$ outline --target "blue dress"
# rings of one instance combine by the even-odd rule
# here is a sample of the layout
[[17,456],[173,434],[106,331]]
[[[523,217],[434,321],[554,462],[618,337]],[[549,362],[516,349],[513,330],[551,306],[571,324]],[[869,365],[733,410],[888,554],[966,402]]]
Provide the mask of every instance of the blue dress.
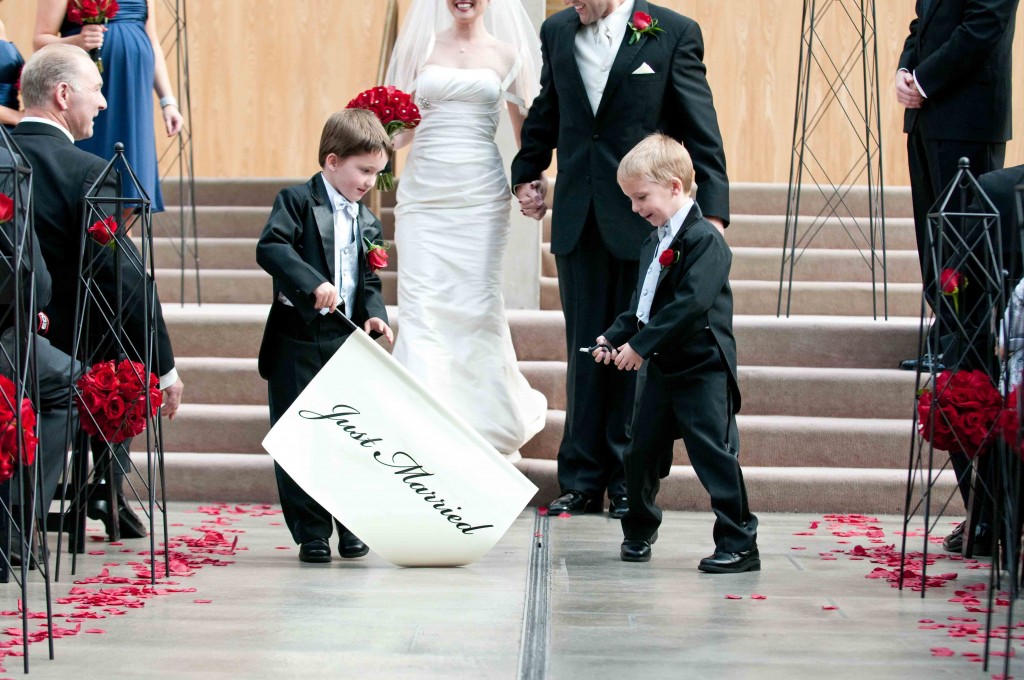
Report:
[[[16,110],[20,110],[19,93],[16,85],[20,77],[21,70],[25,62],[17,47],[12,42],[0,40],[0,106]],[[13,129],[10,125],[7,129]]]
[[[93,137],[76,143],[79,147],[106,159],[113,158],[114,143],[121,142],[125,145],[125,156],[152,202],[152,212],[164,211],[160,187],[154,130],[154,55],[151,43],[145,29],[148,10],[146,0],[119,0],[120,11],[108,24],[101,52],[104,82],[102,92],[107,102],[107,109],[100,112],[95,121]],[[65,21],[61,29],[61,35],[76,35],[83,26]],[[138,195],[125,175],[123,182],[125,196]]]

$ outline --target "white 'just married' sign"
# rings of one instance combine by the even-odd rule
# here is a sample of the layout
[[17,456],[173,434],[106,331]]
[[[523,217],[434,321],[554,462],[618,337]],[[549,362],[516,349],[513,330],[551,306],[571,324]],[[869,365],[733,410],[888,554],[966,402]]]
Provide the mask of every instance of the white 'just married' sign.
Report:
[[401,566],[459,566],[475,562],[496,544],[538,489],[462,419],[435,401],[409,373],[361,330],[351,335],[264,439],[263,446],[304,490],[386,560]]

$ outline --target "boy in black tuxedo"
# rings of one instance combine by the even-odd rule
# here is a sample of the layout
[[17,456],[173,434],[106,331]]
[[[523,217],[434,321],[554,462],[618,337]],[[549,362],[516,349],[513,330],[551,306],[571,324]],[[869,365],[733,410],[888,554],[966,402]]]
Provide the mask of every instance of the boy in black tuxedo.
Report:
[[[274,278],[274,297],[259,354],[259,372],[268,383],[271,426],[280,418],[351,333],[351,326],[333,312],[337,310],[373,336],[384,335],[389,343],[393,341],[379,279],[369,262],[378,263],[382,232],[380,221],[359,200],[368,192],[393,153],[393,145],[382,125],[369,110],[345,109],[330,116],[322,132],[318,159],[323,170],[305,183],[280,191],[257,246],[257,263]],[[319,563],[331,562],[332,516],[275,464],[278,487],[286,522],[299,548],[299,561]],[[361,557],[368,552],[367,546],[337,521],[341,557]]]
[[672,464],[673,440],[682,436],[694,471],[709,494],[716,519],[714,529],[715,553],[699,562],[701,572],[736,573],[761,569],[756,542],[757,518],[750,513],[738,457],[739,442],[735,419],[740,406],[732,318],[732,297],[728,279],[732,254],[720,232],[703,217],[699,207],[689,197],[693,183],[693,166],[686,148],[666,135],[652,134],[633,148],[622,160],[616,173],[619,185],[632,202],[632,209],[658,228],[641,246],[638,284],[629,310],[621,314],[597,341],[594,360],[607,364],[613,361],[619,370],[640,370],[625,469],[629,511],[622,520],[624,537],[620,557],[625,561],[648,562],[663,514],[654,501],[662,478],[668,476]]

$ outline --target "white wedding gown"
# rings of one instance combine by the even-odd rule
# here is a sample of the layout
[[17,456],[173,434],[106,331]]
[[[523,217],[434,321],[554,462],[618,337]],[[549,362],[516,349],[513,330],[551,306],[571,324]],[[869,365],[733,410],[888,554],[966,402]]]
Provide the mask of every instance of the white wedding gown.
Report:
[[519,370],[500,292],[502,260],[509,234],[511,193],[494,137],[500,116],[506,83],[492,69],[462,69],[427,64],[420,73],[415,88],[422,118],[397,190],[395,241],[399,257],[398,295],[399,330],[393,354],[435,398],[461,416],[500,452],[516,460],[520,447],[545,426],[546,397],[531,388]]

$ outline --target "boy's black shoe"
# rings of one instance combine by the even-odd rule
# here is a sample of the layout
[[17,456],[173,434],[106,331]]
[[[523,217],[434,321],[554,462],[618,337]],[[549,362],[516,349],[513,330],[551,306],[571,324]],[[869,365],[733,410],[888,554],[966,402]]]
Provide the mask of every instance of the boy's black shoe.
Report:
[[617,495],[609,498],[609,517],[613,519],[622,519],[628,512],[628,504],[626,495]]
[[305,542],[301,544],[299,552],[299,561],[309,563],[329,563],[332,559],[331,551],[329,543],[326,538],[317,538]]
[[356,558],[364,556],[368,553],[369,549],[367,545],[360,540],[355,534],[350,531],[346,531],[341,534],[338,547],[339,553],[343,558]]
[[[115,540],[112,514],[110,508],[110,500],[105,483],[94,486],[87,503],[87,517],[91,519],[100,520],[104,525],[108,538]],[[119,538],[133,539],[145,537],[147,533],[146,527],[141,520],[130,507],[122,493],[117,493],[118,528],[120,532]]]
[[548,506],[549,514],[559,514],[564,512],[569,514],[586,513],[599,513],[603,511],[602,499],[589,497],[582,492],[573,490],[569,490],[551,502]]
[[701,560],[698,567],[700,571],[711,573],[740,573],[750,571],[759,571],[761,566],[758,550],[755,546],[750,550],[738,553],[716,552],[712,555]]
[[624,539],[620,547],[620,556],[622,561],[631,562],[646,562],[650,560],[652,552],[651,547],[651,541],[643,540]]

